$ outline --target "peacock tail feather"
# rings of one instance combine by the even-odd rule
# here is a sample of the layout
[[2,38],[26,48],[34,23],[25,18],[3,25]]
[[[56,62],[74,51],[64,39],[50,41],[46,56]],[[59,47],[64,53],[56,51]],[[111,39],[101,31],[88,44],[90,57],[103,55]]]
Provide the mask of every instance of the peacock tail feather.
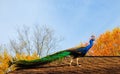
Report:
[[70,55],[71,52],[67,51],[61,51],[54,54],[50,55],[49,55],[40,59],[30,60],[29,61],[25,60],[20,60],[13,63],[18,67],[34,67],[40,65],[38,66],[42,65],[52,62],[56,60],[61,59],[65,57]]

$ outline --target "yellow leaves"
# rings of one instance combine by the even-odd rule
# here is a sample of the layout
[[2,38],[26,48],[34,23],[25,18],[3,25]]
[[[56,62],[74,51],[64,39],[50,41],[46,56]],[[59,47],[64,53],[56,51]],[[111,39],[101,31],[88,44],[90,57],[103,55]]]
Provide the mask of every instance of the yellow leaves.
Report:
[[[9,61],[13,61],[13,57],[9,55],[7,51],[4,51],[4,53],[0,55],[0,74],[4,74],[10,69],[10,71],[12,71],[16,69],[15,65],[12,65],[10,68],[9,64]],[[29,60],[38,59],[39,57],[35,51],[32,55],[20,54],[16,54],[14,58],[14,61],[21,60]]]
[[96,43],[89,52],[89,54],[93,55],[94,56],[120,56],[120,28],[118,27],[116,28],[115,28],[111,31],[107,31],[99,36],[99,37],[96,41]]
[[0,74],[5,73],[7,70],[9,66],[9,61],[11,61],[12,57],[6,52],[8,51],[4,51],[4,53],[0,55]]
[[33,59],[37,59],[40,58],[37,54],[37,52],[35,52],[33,53],[31,58]]
[[0,68],[0,74],[4,74],[4,73]]
[[24,54],[16,54],[16,58],[15,56],[16,60],[31,60],[40,58],[35,51],[32,55],[27,55],[23,53]]

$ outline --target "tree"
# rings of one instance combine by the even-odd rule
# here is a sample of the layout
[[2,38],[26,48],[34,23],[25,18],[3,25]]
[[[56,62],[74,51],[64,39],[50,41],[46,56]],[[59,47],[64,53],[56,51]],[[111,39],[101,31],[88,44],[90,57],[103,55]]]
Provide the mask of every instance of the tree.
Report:
[[40,57],[42,54],[42,53],[46,51],[47,56],[48,55],[50,50],[52,49],[56,49],[56,46],[57,48],[61,40],[61,38],[57,38],[54,33],[54,31],[45,25],[40,27],[36,26],[35,27],[34,32],[33,37],[34,35],[34,42],[35,48],[37,51],[37,53]]
[[30,53],[34,53],[36,51],[38,55],[38,56],[42,56],[44,53],[44,55],[48,55],[50,50],[55,49],[57,48],[62,39],[61,38],[56,36],[54,32],[54,30],[49,27],[45,26],[47,25],[40,26],[36,25],[35,27],[30,29],[29,27],[25,26],[24,25],[22,29],[19,29],[17,30],[18,36],[17,40],[10,40],[10,43],[13,50],[14,48],[15,52],[16,53],[20,53],[18,54],[25,53],[25,50],[29,56],[30,55],[32,54]]

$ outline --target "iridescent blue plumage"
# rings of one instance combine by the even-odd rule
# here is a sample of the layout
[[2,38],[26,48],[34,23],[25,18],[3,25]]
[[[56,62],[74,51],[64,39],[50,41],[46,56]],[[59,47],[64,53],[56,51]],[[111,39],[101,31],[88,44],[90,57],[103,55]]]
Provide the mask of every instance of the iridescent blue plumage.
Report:
[[65,50],[71,52],[71,53],[70,56],[71,54],[74,58],[81,57],[85,56],[85,55],[88,51],[93,45],[94,39],[92,39],[89,41],[89,45],[85,46],[87,47],[82,47],[70,50]]

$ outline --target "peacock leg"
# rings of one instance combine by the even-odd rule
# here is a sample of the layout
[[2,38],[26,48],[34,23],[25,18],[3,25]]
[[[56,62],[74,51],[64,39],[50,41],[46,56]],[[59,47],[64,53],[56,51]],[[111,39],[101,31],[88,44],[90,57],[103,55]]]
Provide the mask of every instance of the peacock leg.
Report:
[[76,59],[77,66],[81,67],[79,66],[81,66],[79,63],[79,58]]
[[79,65],[78,61],[79,59],[78,57],[76,60],[77,67]]
[[69,64],[71,67],[73,60],[73,58],[71,56],[70,64]]

